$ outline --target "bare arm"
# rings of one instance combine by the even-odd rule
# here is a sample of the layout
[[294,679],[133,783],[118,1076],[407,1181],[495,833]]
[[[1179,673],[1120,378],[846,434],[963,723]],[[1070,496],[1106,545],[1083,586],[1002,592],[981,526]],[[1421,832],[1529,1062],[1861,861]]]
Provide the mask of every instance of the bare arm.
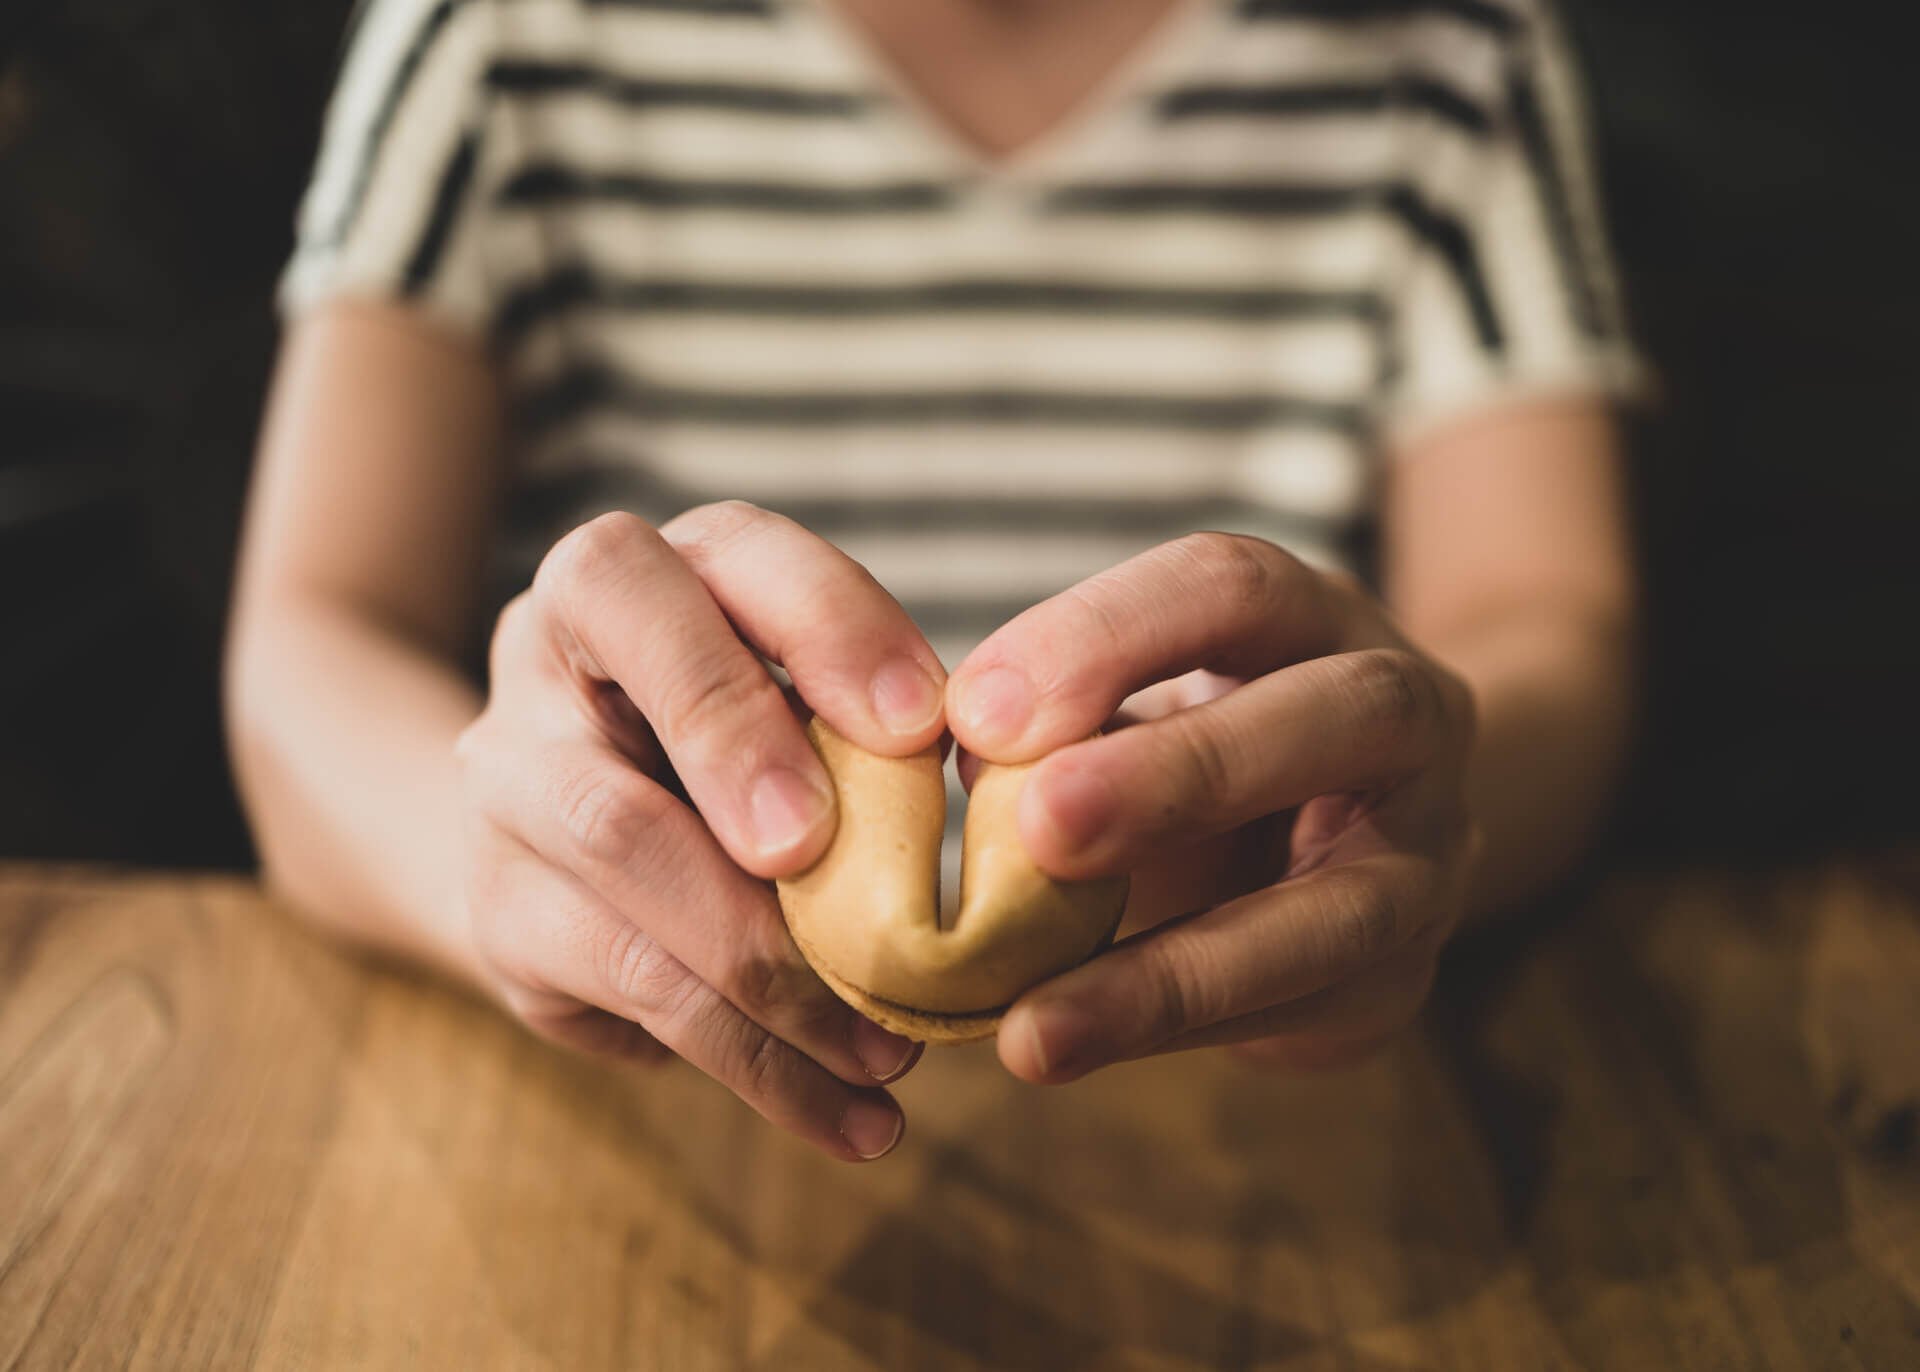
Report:
[[[1610,428],[1596,406],[1568,401],[1503,409],[1432,434],[1398,463],[1387,509],[1388,607],[1348,579],[1323,576],[1264,540],[1204,532],[1152,549],[1016,617],[954,671],[948,713],[960,746],[996,761],[1041,757],[1021,797],[1021,838],[1054,875],[1152,874],[1186,914],[1127,937],[1106,954],[1033,989],[1010,1010],[998,1036],[1002,1061],[1025,1080],[1062,1083],[1118,1059],[1227,1043],[1261,1062],[1294,1069],[1332,1066],[1372,1052],[1413,1018],[1432,984],[1439,950],[1461,918],[1522,902],[1566,869],[1603,813],[1621,758],[1630,714],[1631,581]],[[1133,691],[1198,669],[1212,674],[1194,695],[1089,739]]]
[[1469,803],[1484,840],[1469,906],[1475,916],[1510,908],[1542,890],[1577,858],[1604,817],[1625,756],[1634,708],[1635,590],[1617,447],[1612,424],[1597,402],[1562,400],[1519,405],[1455,424],[1420,440],[1394,463],[1386,506],[1385,594],[1404,631],[1467,682],[1477,702],[1478,733],[1467,776]]
[[[604,515],[561,539],[494,627],[486,700],[459,673],[500,466],[499,399],[480,354],[396,306],[326,305],[294,329],[278,371],[246,533],[229,657],[228,716],[236,765],[271,881],[307,918],[348,938],[439,966],[484,990],[536,1033],[577,1048],[652,1059],[669,1050],[721,1081],[769,1119],[846,1161],[878,1158],[899,1140],[903,1117],[882,1086],[913,1066],[914,1047],[850,1011],[811,972],[790,940],[767,881],[811,864],[834,831],[832,789],[780,690],[753,650],[785,665],[807,700],[840,731],[876,751],[913,752],[939,736],[943,670],[908,616],[854,562],[789,521],[743,505],[703,506],[657,529],[630,515]],[[693,804],[665,785],[668,763]]]
[[329,306],[294,327],[283,351],[263,432],[241,557],[227,667],[228,721],[233,758],[269,880],[297,910],[339,934],[476,979],[465,920],[455,739],[480,711],[480,699],[455,664],[475,614],[479,566],[498,469],[499,408],[491,372],[478,352],[390,306]]

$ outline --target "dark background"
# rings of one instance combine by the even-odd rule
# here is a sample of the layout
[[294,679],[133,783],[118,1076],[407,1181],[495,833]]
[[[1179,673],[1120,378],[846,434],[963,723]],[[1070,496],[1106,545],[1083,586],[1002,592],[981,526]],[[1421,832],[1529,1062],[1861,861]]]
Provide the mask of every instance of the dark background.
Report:
[[[1648,719],[1615,842],[1640,855],[1771,856],[1919,832],[1920,662],[1920,460],[1912,258],[1920,233],[1915,151],[1889,4],[1828,4],[1815,11],[1658,0],[1562,0],[1585,56],[1614,229],[1640,338],[1662,376],[1666,398],[1631,434],[1652,636]],[[251,860],[219,746],[217,655],[239,504],[275,333],[269,290],[285,257],[345,19],[347,0],[16,0],[0,7],[0,853],[202,866]]]

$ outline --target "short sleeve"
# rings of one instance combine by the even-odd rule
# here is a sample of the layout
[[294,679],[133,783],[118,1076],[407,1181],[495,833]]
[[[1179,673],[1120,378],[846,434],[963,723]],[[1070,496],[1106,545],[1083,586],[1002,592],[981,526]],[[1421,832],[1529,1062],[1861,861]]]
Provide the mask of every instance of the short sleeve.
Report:
[[1561,393],[1588,393],[1615,400],[1635,399],[1647,385],[1643,368],[1630,341],[1602,216],[1600,194],[1575,67],[1546,0],[1511,0],[1512,8],[1495,11],[1511,19],[1502,36],[1500,96],[1475,153],[1442,201],[1420,204],[1413,218],[1415,246],[1396,305],[1382,427],[1388,439],[1401,442],[1422,429],[1510,399]]
[[345,61],[327,112],[319,155],[299,212],[294,255],[281,279],[278,304],[289,319],[323,301],[345,297],[408,301],[459,333],[482,336],[491,301],[479,205],[484,155],[485,77],[491,21],[487,0],[362,0],[349,37]]

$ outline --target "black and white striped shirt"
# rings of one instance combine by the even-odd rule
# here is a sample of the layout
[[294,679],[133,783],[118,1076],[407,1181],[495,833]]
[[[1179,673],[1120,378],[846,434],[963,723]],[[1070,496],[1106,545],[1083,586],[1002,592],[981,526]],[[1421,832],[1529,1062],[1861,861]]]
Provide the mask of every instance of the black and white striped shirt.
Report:
[[1062,126],[1006,162],[986,162],[949,133],[823,0],[371,0],[359,17],[282,291],[289,312],[341,295],[405,299],[495,351],[513,387],[515,488],[502,541],[502,574],[523,580],[552,539],[596,512],[622,506],[656,519],[708,500],[739,496],[790,514],[863,561],[918,619],[947,663],[1017,610],[1156,542],[1201,527],[1256,533],[1326,565],[1345,562],[1370,521],[1380,455],[1417,427],[1525,392],[1620,389],[1632,380],[1568,60],[1540,0],[1199,0],[1183,6]]

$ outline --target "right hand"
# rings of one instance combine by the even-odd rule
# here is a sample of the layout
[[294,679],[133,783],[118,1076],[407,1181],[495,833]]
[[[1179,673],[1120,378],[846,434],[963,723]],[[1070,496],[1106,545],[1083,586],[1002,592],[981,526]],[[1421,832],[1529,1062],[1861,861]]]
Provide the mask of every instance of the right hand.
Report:
[[904,1120],[882,1083],[897,1080],[917,1060],[917,1046],[876,1026],[839,1001],[807,966],[787,932],[769,879],[806,869],[828,845],[836,825],[832,786],[780,687],[753,652],[784,666],[803,699],[844,735],[875,752],[900,756],[929,746],[941,735],[944,670],[903,609],[855,562],[790,520],[740,503],[700,506],[657,530],[633,515],[604,515],[569,534],[548,553],[531,587],[501,613],[492,644],[490,700],[459,742],[470,821],[469,906],[477,959],[500,1001],[537,1034],[580,1049],[646,1058],[672,1051],[721,1082],[766,1118],[847,1161],[880,1157],[898,1141]]

